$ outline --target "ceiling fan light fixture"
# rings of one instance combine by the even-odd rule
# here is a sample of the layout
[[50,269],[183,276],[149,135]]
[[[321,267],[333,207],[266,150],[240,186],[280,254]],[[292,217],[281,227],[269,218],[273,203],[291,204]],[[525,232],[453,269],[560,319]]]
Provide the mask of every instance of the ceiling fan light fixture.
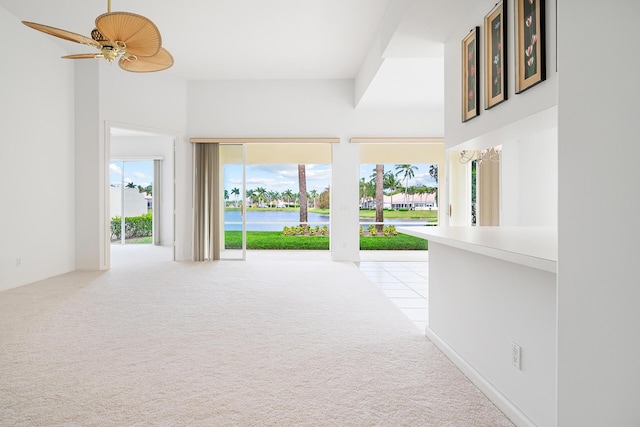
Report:
[[25,21],[23,23],[33,29],[70,41],[83,44],[97,48],[101,53],[68,55],[63,57],[69,59],[103,58],[110,62],[119,59],[119,66],[127,71],[138,72],[150,72],[163,70],[173,66],[173,58],[169,52],[162,47],[162,40],[159,30],[153,22],[144,16],[127,12],[111,12],[111,0],[108,0],[108,12],[97,17],[95,21],[95,28],[91,32],[91,38],[75,33],[41,24]]

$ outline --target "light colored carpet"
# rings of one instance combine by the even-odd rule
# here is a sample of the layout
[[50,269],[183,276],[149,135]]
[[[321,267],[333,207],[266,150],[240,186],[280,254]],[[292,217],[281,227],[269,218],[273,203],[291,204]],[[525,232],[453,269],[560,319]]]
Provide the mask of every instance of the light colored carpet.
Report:
[[330,262],[326,252],[316,256],[271,254],[250,255],[247,262],[177,263],[167,261],[167,251],[157,258],[137,259],[142,250],[129,247],[113,251],[113,269],[107,272],[76,272],[0,293],[0,426],[114,425],[267,426],[505,426],[513,424],[483,395],[479,392],[352,263]]

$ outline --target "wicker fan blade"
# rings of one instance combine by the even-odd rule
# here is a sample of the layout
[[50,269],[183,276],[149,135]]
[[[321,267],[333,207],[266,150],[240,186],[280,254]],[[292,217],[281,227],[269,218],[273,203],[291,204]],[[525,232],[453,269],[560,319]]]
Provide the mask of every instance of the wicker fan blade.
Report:
[[123,56],[119,62],[120,67],[127,71],[134,72],[151,72],[160,71],[168,68],[173,65],[173,56],[165,49],[161,47],[156,55],[149,57],[137,57],[129,55]]
[[79,34],[49,26],[32,22],[22,21],[25,25],[29,27],[45,33],[51,35],[70,41],[88,45],[99,49],[102,47],[99,43],[92,39]]
[[70,59],[91,59],[103,57],[100,53],[97,53],[93,54],[89,53],[87,54],[76,54],[64,56],[61,58]]
[[114,12],[103,14],[96,18],[96,26],[100,33],[110,40],[116,42],[120,41],[125,43],[127,53],[141,57],[149,57],[158,53],[162,43],[159,31],[153,22],[143,16],[127,12]]

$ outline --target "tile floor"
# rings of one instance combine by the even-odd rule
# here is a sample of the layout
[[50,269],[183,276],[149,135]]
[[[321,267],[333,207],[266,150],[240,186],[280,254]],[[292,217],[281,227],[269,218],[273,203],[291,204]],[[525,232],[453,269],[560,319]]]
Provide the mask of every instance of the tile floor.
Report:
[[417,326],[423,333],[428,323],[428,261],[389,261],[385,260],[375,261],[365,261],[356,263],[361,271]]

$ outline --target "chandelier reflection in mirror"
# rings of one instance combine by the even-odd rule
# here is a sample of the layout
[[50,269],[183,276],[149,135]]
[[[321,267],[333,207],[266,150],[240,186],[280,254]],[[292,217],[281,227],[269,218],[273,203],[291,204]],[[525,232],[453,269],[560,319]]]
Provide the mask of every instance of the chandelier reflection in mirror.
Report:
[[500,161],[500,157],[501,147],[493,147],[489,149],[475,150],[462,150],[460,153],[459,163],[465,164],[471,161],[477,161],[478,165],[485,161],[498,162]]

